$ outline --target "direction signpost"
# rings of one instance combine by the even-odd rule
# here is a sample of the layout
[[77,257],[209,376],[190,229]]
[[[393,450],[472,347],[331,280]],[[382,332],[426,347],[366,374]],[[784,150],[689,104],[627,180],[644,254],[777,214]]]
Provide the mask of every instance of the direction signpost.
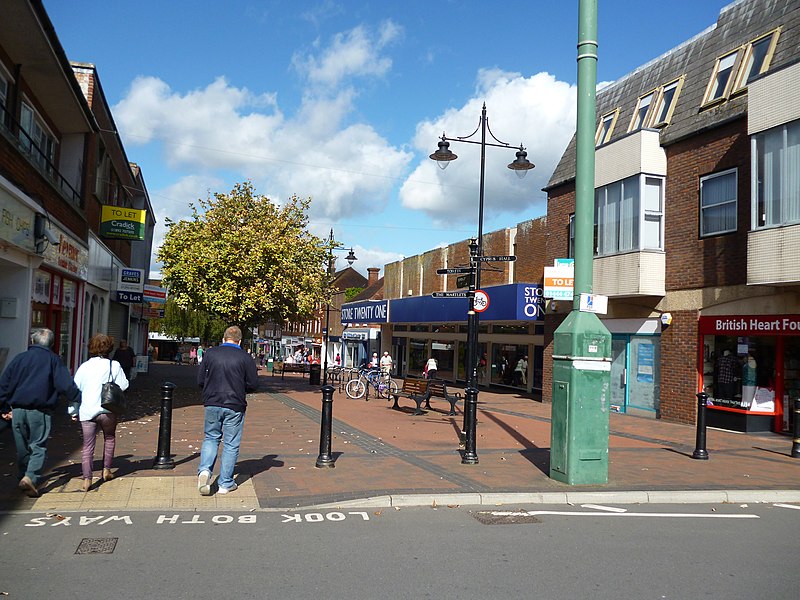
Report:
[[452,291],[448,292],[435,292],[430,295],[434,298],[466,298],[472,296],[474,292],[468,291]]
[[457,267],[455,268],[447,268],[437,269],[437,274],[441,275],[456,274],[469,274],[474,272],[474,267]]
[[496,256],[480,256],[476,259],[481,262],[512,262],[516,260],[516,256],[512,255],[500,255]]

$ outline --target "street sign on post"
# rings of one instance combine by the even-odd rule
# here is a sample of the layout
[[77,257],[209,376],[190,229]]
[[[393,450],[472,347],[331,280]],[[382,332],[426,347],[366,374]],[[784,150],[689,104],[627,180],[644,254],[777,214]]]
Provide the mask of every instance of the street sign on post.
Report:
[[448,292],[435,292],[430,295],[434,298],[466,298],[472,295],[472,292],[468,291],[452,291]]
[[468,274],[474,271],[474,267],[457,267],[455,268],[447,268],[437,269],[436,273],[440,275],[457,274]]
[[483,256],[477,257],[477,260],[483,262],[512,262],[516,260],[516,256],[512,255],[499,255],[497,256]]
[[467,288],[471,286],[474,279],[474,274],[469,274],[465,275],[462,275],[456,278],[456,288]]

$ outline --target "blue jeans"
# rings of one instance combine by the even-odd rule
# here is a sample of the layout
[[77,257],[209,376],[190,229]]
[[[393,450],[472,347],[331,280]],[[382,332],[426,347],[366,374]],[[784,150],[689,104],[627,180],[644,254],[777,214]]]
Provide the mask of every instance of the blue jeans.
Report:
[[36,486],[41,476],[46,456],[46,449],[51,429],[52,417],[50,413],[34,409],[12,408],[12,426],[17,452],[17,460],[20,480],[23,476],[28,476]]
[[217,483],[219,487],[230,488],[234,484],[233,473],[238,456],[244,421],[244,412],[239,412],[226,408],[214,406],[205,406],[204,430],[205,436],[201,449],[200,462],[198,473],[206,471],[212,474],[221,440],[223,445],[220,463],[220,474]]

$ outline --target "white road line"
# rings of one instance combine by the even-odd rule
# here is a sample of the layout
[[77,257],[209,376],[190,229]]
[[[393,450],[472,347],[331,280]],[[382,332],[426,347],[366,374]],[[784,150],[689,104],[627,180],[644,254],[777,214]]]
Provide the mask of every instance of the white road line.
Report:
[[555,516],[575,516],[598,517],[644,517],[667,518],[711,518],[734,519],[759,519],[759,515],[749,514],[725,514],[713,513],[709,514],[685,513],[634,513],[630,512],[620,513],[612,512],[548,511],[525,511],[521,512],[501,511],[491,511],[487,513],[493,516],[502,516],[515,517],[552,515]]
[[605,505],[587,504],[582,504],[581,506],[582,508],[593,509],[610,512],[617,513],[623,513],[627,512],[627,509],[623,508],[604,506]]
[[776,503],[772,506],[778,507],[791,509],[800,510],[800,505],[796,505],[780,503]]

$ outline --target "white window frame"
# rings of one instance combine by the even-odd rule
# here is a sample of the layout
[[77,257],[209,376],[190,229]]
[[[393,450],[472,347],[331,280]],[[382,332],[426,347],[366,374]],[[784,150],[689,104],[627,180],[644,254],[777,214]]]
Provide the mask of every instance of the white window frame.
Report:
[[[699,188],[699,234],[700,238],[706,238],[725,234],[737,231],[738,227],[738,168],[733,168],[700,177]],[[729,177],[733,175],[734,184],[733,189],[733,197],[716,203],[706,205],[704,201],[704,183],[724,177]],[[706,220],[704,215],[709,210],[726,205],[733,205],[733,212],[734,220],[733,227],[724,229],[720,229],[706,232],[705,229]]]
[[[27,98],[23,98],[20,111],[20,127],[28,136],[20,135],[20,144],[29,154],[32,160],[42,168],[49,172],[54,168],[56,151],[58,142],[55,136],[41,117],[33,105]],[[36,145],[39,151],[35,151],[31,145],[31,139]],[[50,162],[43,161],[42,155]]]
[[[752,200],[751,215],[751,226],[753,230],[800,224],[800,120],[796,120],[751,136],[751,196]],[[768,135],[775,149],[768,154],[764,153]],[[790,145],[790,140],[797,142]]]
[[[663,250],[664,242],[664,218],[663,214],[665,177],[647,174],[639,174],[595,189],[595,241],[594,256],[609,256],[645,250]],[[656,183],[659,185],[657,203],[647,202],[653,198],[644,193]],[[649,233],[657,231],[655,242]],[[607,249],[605,241],[614,238]],[[634,189],[627,191],[626,186],[634,185]],[[630,229],[626,228],[627,223],[631,224]]]

